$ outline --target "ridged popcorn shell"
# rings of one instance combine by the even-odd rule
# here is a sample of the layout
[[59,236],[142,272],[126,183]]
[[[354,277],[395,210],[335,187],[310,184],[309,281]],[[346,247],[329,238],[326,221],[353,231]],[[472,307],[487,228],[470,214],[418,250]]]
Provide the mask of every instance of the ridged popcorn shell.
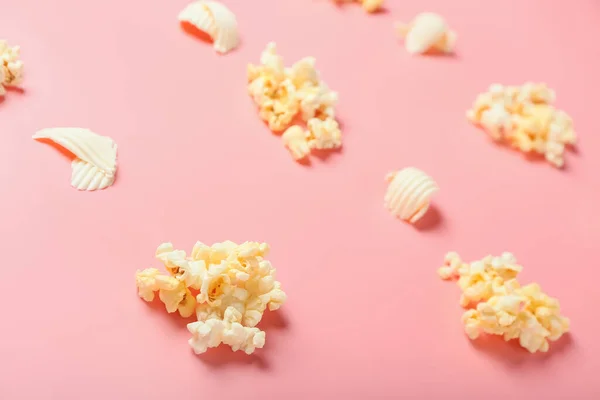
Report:
[[212,1],[197,1],[190,4],[179,13],[179,20],[190,23],[202,31],[208,34],[213,40],[213,46],[218,53],[227,53],[239,45],[239,34],[235,14],[220,2]]
[[434,180],[424,172],[414,167],[410,167],[388,175],[389,185],[384,199],[386,208],[394,215],[411,223],[415,222],[421,218],[429,208],[431,196],[439,190]]
[[117,145],[111,138],[99,135],[87,129],[81,128],[49,128],[38,131],[32,138],[37,139],[49,139],[74,154],[76,158],[72,161],[72,170],[71,185],[80,190],[92,191],[106,188],[114,183],[117,164]]

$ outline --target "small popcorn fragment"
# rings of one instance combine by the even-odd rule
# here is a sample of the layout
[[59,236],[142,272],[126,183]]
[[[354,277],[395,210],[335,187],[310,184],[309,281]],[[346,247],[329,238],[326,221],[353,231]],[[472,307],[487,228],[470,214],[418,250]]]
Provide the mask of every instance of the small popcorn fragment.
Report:
[[575,144],[576,138],[571,118],[562,110],[557,110],[552,104],[555,98],[555,93],[544,84],[528,82],[521,86],[504,86],[497,84],[491,85],[487,92],[479,95],[476,99],[472,107],[467,113],[467,118],[474,124],[486,131],[492,139],[498,142],[507,144],[525,153],[536,153],[544,156],[549,163],[559,168],[564,165],[564,154],[566,146]]
[[311,148],[307,140],[307,135],[301,126],[294,125],[290,127],[283,133],[282,138],[284,145],[290,152],[295,160],[299,160],[304,158],[310,154]]
[[0,40],[0,96],[6,95],[6,87],[15,87],[21,84],[23,80],[23,71],[24,65],[20,58],[20,46],[9,46],[5,40]]
[[410,54],[434,52],[449,53],[453,52],[454,47],[456,40],[456,33],[448,29],[447,25],[443,17],[438,14],[429,12],[424,12],[416,16],[409,24],[403,23],[397,23],[396,28],[397,34],[404,39],[405,47]]
[[381,9],[382,6],[384,2],[384,0],[334,0],[334,2],[338,4],[351,3],[358,3],[362,5],[363,10],[369,13],[372,13],[376,12]]
[[509,253],[504,253],[499,257],[487,256],[470,264],[464,263],[455,252],[447,253],[444,266],[438,270],[438,274],[444,279],[458,278],[458,284],[462,291],[461,303],[462,307],[472,307],[464,313],[462,320],[466,334],[472,340],[477,339],[482,333],[502,336],[506,340],[519,339],[520,345],[531,353],[548,351],[550,341],[555,341],[569,331],[569,320],[560,314],[560,306],[558,300],[550,297],[543,292],[538,284],[531,284],[521,287],[516,278],[522,267],[516,263],[515,257]]
[[[303,159],[309,154],[311,149],[327,150],[341,147],[341,131],[335,117],[335,106],[338,100],[338,94],[333,91],[320,79],[319,74],[315,67],[315,59],[311,57],[306,57],[286,68],[281,57],[277,54],[275,43],[271,42],[262,53],[260,59],[260,65],[248,65],[247,69],[248,87],[248,92],[258,108],[259,116],[269,127],[274,132],[284,132],[288,134],[283,137],[284,145],[288,149],[295,160]],[[291,126],[298,115],[309,128],[305,138],[306,146],[298,132],[303,128]],[[314,122],[315,118],[322,122]]]
[[203,321],[199,321],[188,324],[187,328],[193,336],[189,341],[190,346],[197,355],[206,352],[208,348],[213,348],[218,346],[222,343],[230,346],[233,351],[241,350],[248,354],[252,354],[256,348],[262,348],[265,343],[265,333],[257,328],[253,327],[246,327],[241,324],[241,313],[233,307],[228,307],[225,312],[223,319],[215,318],[209,318]]
[[342,146],[342,141],[341,132],[339,128],[339,125],[335,119],[329,118],[323,120],[316,118],[311,118],[308,122],[308,144],[311,149],[327,150],[336,149]]
[[188,257],[184,251],[174,249],[171,243],[160,244],[156,252],[156,258],[164,264],[169,275],[164,275],[154,268],[138,271],[136,275],[136,284],[139,296],[147,301],[153,301],[155,292],[159,291],[159,298],[169,313],[177,311],[184,318],[195,314],[198,321],[188,324],[188,329],[192,334],[189,344],[197,354],[203,353],[210,347],[215,347],[222,343],[229,345],[233,351],[241,350],[249,354],[264,345],[265,333],[256,328],[266,310],[275,311],[286,301],[286,295],[281,289],[281,285],[275,278],[275,271],[270,262],[264,259],[268,254],[270,248],[266,243],[246,242],[240,245],[229,240],[209,246],[197,241]]

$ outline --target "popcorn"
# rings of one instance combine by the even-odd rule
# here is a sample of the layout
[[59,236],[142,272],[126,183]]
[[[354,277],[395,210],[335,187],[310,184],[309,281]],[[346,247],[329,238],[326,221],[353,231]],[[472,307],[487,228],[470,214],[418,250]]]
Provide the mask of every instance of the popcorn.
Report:
[[335,2],[339,4],[344,3],[356,2],[361,4],[363,9],[364,10],[369,13],[373,13],[381,9],[382,6],[384,2],[384,0],[334,0]]
[[565,164],[563,157],[565,146],[575,144],[576,140],[571,118],[563,111],[555,109],[552,104],[555,98],[555,93],[544,84],[539,84],[528,82],[520,87],[514,86],[491,85],[488,92],[479,95],[475,101],[471,110],[467,112],[468,119],[473,123],[481,127],[496,141],[505,143],[524,152],[533,152],[543,155],[548,162],[557,167],[561,167]]
[[290,127],[283,133],[282,138],[284,145],[290,152],[295,160],[299,160],[305,158],[310,153],[311,149],[309,146],[307,139],[307,135],[301,127],[297,125],[294,125]]
[[[320,78],[318,72],[315,68],[315,59],[311,57],[303,58],[288,68],[284,67],[283,60],[276,52],[276,47],[275,43],[269,43],[261,55],[260,65],[248,65],[247,71],[248,85],[248,91],[258,108],[260,118],[267,123],[270,129],[275,132],[289,132],[284,139],[284,146],[288,148],[296,161],[306,157],[312,149],[333,149],[341,146],[341,133],[339,125],[335,119],[335,112],[334,108],[338,100],[338,94],[330,89]],[[298,115],[309,126],[303,140],[299,133],[302,128],[298,125],[290,126]]]
[[193,336],[189,343],[197,354],[204,352],[209,347],[215,347],[222,343],[229,345],[234,351],[242,350],[249,354],[264,345],[265,333],[256,328],[267,308],[272,311],[279,309],[286,299],[286,295],[281,289],[280,283],[275,280],[275,271],[270,262],[264,259],[268,254],[270,248],[266,243],[246,242],[240,245],[227,241],[209,246],[197,241],[188,257],[184,251],[174,249],[171,243],[164,243],[157,248],[156,256],[165,266],[170,275],[161,275],[157,269],[152,268],[136,272],[136,283],[139,296],[147,301],[153,301],[156,290],[169,313],[177,311],[185,318],[195,314],[198,321],[187,325]]
[[265,343],[265,332],[261,331],[257,328],[244,327],[241,323],[241,313],[232,307],[228,307],[226,311],[223,319],[213,318],[188,324],[188,329],[193,336],[188,342],[196,354],[200,354],[206,352],[208,348],[216,347],[223,343],[229,345],[233,351],[241,350],[248,354],[252,354],[256,348],[262,348]]
[[317,149],[321,150],[326,149],[335,149],[341,147],[342,144],[341,133],[339,126],[336,120],[332,118],[328,118],[324,120],[321,120],[317,118],[311,118],[307,124],[309,129],[308,144],[311,149]]
[[19,59],[20,53],[20,47],[16,46],[10,47],[5,40],[0,40],[0,96],[3,96],[6,92],[5,87],[12,87],[20,85],[23,79],[23,71],[24,63]]
[[421,54],[433,51],[445,53],[452,53],[457,37],[455,32],[449,29],[443,17],[438,14],[429,12],[425,12],[417,15],[409,24],[403,23],[397,23],[396,29],[399,36],[404,39],[405,47],[408,52],[412,54],[420,53]]
[[466,307],[472,304],[477,304],[463,314],[462,320],[467,336],[472,340],[477,339],[481,333],[500,335],[506,340],[519,339],[520,345],[532,353],[539,351],[546,352],[549,348],[549,341],[556,341],[569,330],[569,320],[560,314],[560,306],[558,300],[550,297],[542,292],[539,284],[531,284],[521,287],[515,278],[522,268],[511,253],[505,253],[500,257],[488,256],[481,260],[469,264],[462,262],[457,253],[447,253],[444,266],[437,271],[444,280],[459,276],[458,283],[463,291],[461,305]]
[[486,256],[481,260],[468,264],[464,263],[456,253],[451,252],[446,255],[445,262],[445,266],[439,269],[438,273],[442,279],[450,279],[458,276],[458,284],[462,291],[460,303],[464,308],[472,303],[476,303],[480,301],[485,301],[495,294],[500,293],[507,287],[513,287],[518,284],[516,280],[518,273],[522,271],[522,266],[516,264],[516,260],[512,254],[507,252],[503,253],[501,257]]

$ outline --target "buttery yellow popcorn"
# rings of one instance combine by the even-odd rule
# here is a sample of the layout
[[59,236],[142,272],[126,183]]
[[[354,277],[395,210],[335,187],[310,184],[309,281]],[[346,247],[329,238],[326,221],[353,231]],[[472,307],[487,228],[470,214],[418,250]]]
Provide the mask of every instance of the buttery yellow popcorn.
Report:
[[264,345],[265,333],[253,327],[258,324],[267,308],[272,311],[276,310],[286,301],[286,295],[281,289],[281,285],[275,278],[275,270],[265,258],[270,250],[266,243],[246,242],[241,245],[228,241],[208,246],[200,242],[195,244],[189,257],[184,251],[174,249],[171,243],[160,244],[156,252],[156,258],[164,264],[169,275],[161,275],[157,269],[152,268],[136,272],[136,284],[140,297],[147,301],[153,301],[156,290],[169,313],[177,311],[184,317],[196,314],[198,322],[189,324],[188,328],[193,335],[190,344],[197,354],[204,352],[209,347],[214,347],[222,343],[230,345],[234,351],[241,350],[250,353]]
[[563,156],[566,145],[573,145],[576,141],[576,137],[571,119],[564,111],[558,110],[552,105],[555,99],[555,93],[545,85],[528,82],[521,86],[504,86],[497,84],[491,85],[488,92],[479,95],[473,105],[472,109],[467,112],[468,119],[473,123],[483,128],[494,140],[506,143],[526,153],[533,152],[543,155],[549,163],[557,167],[561,167],[565,164]]
[[486,256],[482,260],[476,261],[470,264],[464,263],[456,253],[452,252],[446,255],[445,260],[445,266],[439,269],[438,273],[442,279],[458,278],[457,282],[462,291],[460,303],[464,308],[472,303],[476,303],[481,301],[485,301],[497,293],[502,293],[508,287],[515,287],[519,285],[516,279],[518,273],[522,271],[522,266],[516,264],[516,260],[511,253],[505,252],[499,257]]
[[10,87],[17,86],[23,81],[23,71],[24,63],[19,59],[20,53],[20,46],[9,46],[5,40],[0,40],[0,96],[3,96],[6,92],[5,87]]
[[[248,91],[258,108],[260,118],[267,123],[270,129],[275,132],[289,132],[284,138],[284,143],[296,161],[305,157],[310,153],[310,149],[331,149],[340,147],[342,142],[340,129],[335,117],[335,106],[338,100],[337,93],[329,89],[327,85],[321,80],[315,66],[315,59],[311,57],[303,58],[288,68],[284,67],[283,60],[276,52],[276,47],[274,43],[269,43],[261,55],[260,65],[249,64],[247,69]],[[313,121],[314,128],[306,132],[306,144],[301,141],[297,128],[290,126],[298,115],[306,124],[315,119],[323,121],[322,125]],[[309,144],[307,152],[305,147]]]
[[381,9],[382,6],[384,2],[384,0],[334,0],[337,4],[355,2],[361,4],[363,9],[364,10],[369,13],[373,13]]
[[557,299],[552,298],[543,293],[538,284],[531,284],[521,287],[515,278],[522,268],[511,253],[505,253],[500,257],[488,256],[481,260],[468,264],[463,262],[456,253],[447,253],[444,266],[438,270],[438,274],[444,279],[458,278],[458,283],[462,290],[461,305],[466,307],[471,305],[475,307],[465,312],[462,318],[467,336],[474,341],[482,333],[500,335],[506,340],[518,339],[521,346],[533,353],[539,351],[544,352],[548,351],[550,341],[556,341],[569,330],[569,320],[560,314],[560,307]]
[[310,153],[311,149],[308,142],[307,137],[307,133],[298,125],[294,125],[290,127],[283,133],[282,138],[284,145],[290,152],[292,156],[295,160],[299,160],[305,158]]

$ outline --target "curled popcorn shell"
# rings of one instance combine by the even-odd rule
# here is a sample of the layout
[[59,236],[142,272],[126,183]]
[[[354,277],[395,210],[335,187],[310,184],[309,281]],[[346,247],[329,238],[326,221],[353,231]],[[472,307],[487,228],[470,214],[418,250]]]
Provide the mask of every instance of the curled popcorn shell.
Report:
[[398,217],[411,223],[415,222],[421,218],[429,208],[431,196],[440,189],[433,179],[422,171],[413,167],[409,167],[393,173],[388,174],[387,179],[389,184],[387,192],[385,196],[385,206],[391,213]]
[[87,129],[81,128],[49,128],[38,131],[32,138],[37,139],[48,139],[63,147],[75,155],[72,165],[72,172],[71,185],[79,190],[91,191],[105,188],[113,184],[115,178],[117,154],[117,145],[111,138],[99,135]]
[[439,15],[434,13],[426,12],[418,15],[414,18],[410,25],[402,24],[397,25],[398,32],[405,40],[405,47],[408,52],[412,54],[419,53],[424,53],[430,50],[435,50],[448,53],[452,51],[456,38],[456,34],[449,30],[444,19]]
[[236,17],[226,6],[219,2],[213,1],[196,1],[185,7],[179,14],[178,19],[181,21],[190,23],[200,30],[208,34],[214,41],[213,45],[216,51],[220,53],[227,53],[239,45],[239,36]]

